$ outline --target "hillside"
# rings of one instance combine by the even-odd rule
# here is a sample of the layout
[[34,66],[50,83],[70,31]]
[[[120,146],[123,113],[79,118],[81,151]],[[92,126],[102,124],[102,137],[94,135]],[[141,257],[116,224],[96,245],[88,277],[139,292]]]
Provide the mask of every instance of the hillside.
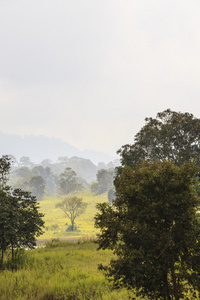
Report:
[[93,163],[97,164],[102,161],[106,163],[113,160],[117,158],[108,154],[96,151],[86,149],[82,151],[66,142],[61,140],[57,138],[51,138],[43,136],[42,135],[38,136],[33,135],[27,136],[4,134],[0,132],[0,155],[10,154],[15,156],[19,160],[23,156],[27,156],[35,163],[39,163],[43,160],[48,158],[53,161],[55,161],[61,156],[73,157],[74,156],[81,157],[86,159],[90,159]]

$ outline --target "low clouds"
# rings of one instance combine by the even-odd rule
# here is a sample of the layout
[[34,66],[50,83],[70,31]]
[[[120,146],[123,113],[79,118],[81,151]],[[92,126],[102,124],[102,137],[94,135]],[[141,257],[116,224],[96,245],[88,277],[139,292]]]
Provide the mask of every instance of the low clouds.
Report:
[[131,143],[135,134],[144,124],[144,117],[155,116],[157,112],[169,108],[180,111],[188,111],[200,117],[198,105],[200,93],[199,83],[200,77],[200,37],[198,31],[200,24],[199,14],[200,6],[198,1],[173,0],[165,1],[156,0],[98,1],[87,0],[63,1],[44,0],[36,1],[2,1],[0,9],[0,73],[0,131],[13,134],[40,134],[52,137],[57,137],[82,149],[88,148],[97,150],[106,151],[112,154],[124,143]]

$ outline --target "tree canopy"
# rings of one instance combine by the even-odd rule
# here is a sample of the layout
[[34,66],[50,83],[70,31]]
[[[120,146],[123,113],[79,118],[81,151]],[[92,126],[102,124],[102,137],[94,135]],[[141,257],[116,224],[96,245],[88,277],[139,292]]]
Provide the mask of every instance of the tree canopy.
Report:
[[113,249],[118,258],[112,260],[108,266],[104,268],[117,286],[123,285],[135,288],[138,294],[153,300],[158,299],[168,300],[177,299],[182,299],[182,295],[189,289],[194,290],[200,290],[200,271],[199,267],[200,263],[200,224],[198,212],[200,201],[195,189],[197,168],[193,163],[187,162],[180,166],[175,165],[171,162],[167,161],[156,161],[152,162],[144,161],[133,168],[127,166],[123,167],[115,180],[116,194],[116,198],[112,206],[107,203],[98,204],[99,213],[95,216],[95,226],[102,231],[98,238],[99,248],[105,249],[108,248]]
[[42,234],[42,229],[44,222],[42,218],[44,214],[39,213],[37,201],[36,197],[32,196],[30,192],[27,192],[20,189],[13,189],[6,185],[8,179],[8,175],[10,168],[10,161],[8,157],[4,156],[0,161],[0,170],[5,170],[4,172],[2,171],[0,180],[1,184],[0,193],[0,238],[1,260],[1,267],[3,264],[4,251],[10,248],[12,249],[12,258],[13,254],[14,248],[19,248],[24,247],[33,248],[36,244],[36,237]]
[[193,114],[177,112],[168,109],[159,113],[158,113],[156,118],[145,118],[146,123],[136,135],[134,140],[134,144],[130,145],[131,144],[124,145],[118,152],[121,156],[122,166],[127,165],[134,167],[144,159],[149,161],[158,160],[162,161],[167,160],[171,161],[180,166],[182,164],[186,161],[192,159],[196,165],[200,166],[200,119],[195,118]]
[[45,181],[42,176],[38,175],[39,176],[33,176],[30,180],[30,188],[31,188],[30,190],[32,194],[33,195],[39,200],[41,200],[45,193],[45,188],[46,186]]
[[79,191],[83,189],[83,185],[79,181],[75,171],[68,167],[66,168],[65,168],[64,172],[60,174],[60,175],[58,179],[58,186],[59,184],[58,192],[63,195],[68,194],[71,192],[75,191]]
[[92,184],[91,187],[91,191],[97,195],[99,195],[109,190],[112,186],[113,185],[114,169],[110,169],[108,170],[104,169],[100,169],[97,173],[96,178],[97,176],[97,181]]
[[1,190],[6,188],[6,184],[8,180],[8,176],[10,171],[11,165],[11,158],[7,155],[3,155],[1,159],[0,157],[0,188]]

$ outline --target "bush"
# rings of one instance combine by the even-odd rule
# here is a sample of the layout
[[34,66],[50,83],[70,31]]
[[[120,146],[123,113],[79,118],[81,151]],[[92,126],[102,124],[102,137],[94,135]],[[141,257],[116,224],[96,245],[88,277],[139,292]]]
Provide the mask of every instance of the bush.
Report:
[[72,225],[69,225],[66,230],[67,232],[72,231],[79,231],[77,226],[76,225],[75,223],[74,225],[74,230],[72,229]]

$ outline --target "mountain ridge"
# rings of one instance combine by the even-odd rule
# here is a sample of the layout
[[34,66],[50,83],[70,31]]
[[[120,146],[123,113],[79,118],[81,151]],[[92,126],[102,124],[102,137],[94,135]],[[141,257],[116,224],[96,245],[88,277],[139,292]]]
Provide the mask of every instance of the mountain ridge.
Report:
[[49,159],[55,161],[61,156],[73,157],[74,156],[90,159],[93,163],[98,164],[99,162],[103,162],[107,163],[111,161],[116,159],[117,157],[99,151],[91,150],[81,150],[74,146],[58,138],[54,138],[48,137],[41,135],[28,135],[22,136],[14,134],[5,134],[0,131],[0,155],[4,155],[7,154],[15,156],[18,161],[22,156],[26,156],[30,157],[31,161],[38,163],[45,159]]

